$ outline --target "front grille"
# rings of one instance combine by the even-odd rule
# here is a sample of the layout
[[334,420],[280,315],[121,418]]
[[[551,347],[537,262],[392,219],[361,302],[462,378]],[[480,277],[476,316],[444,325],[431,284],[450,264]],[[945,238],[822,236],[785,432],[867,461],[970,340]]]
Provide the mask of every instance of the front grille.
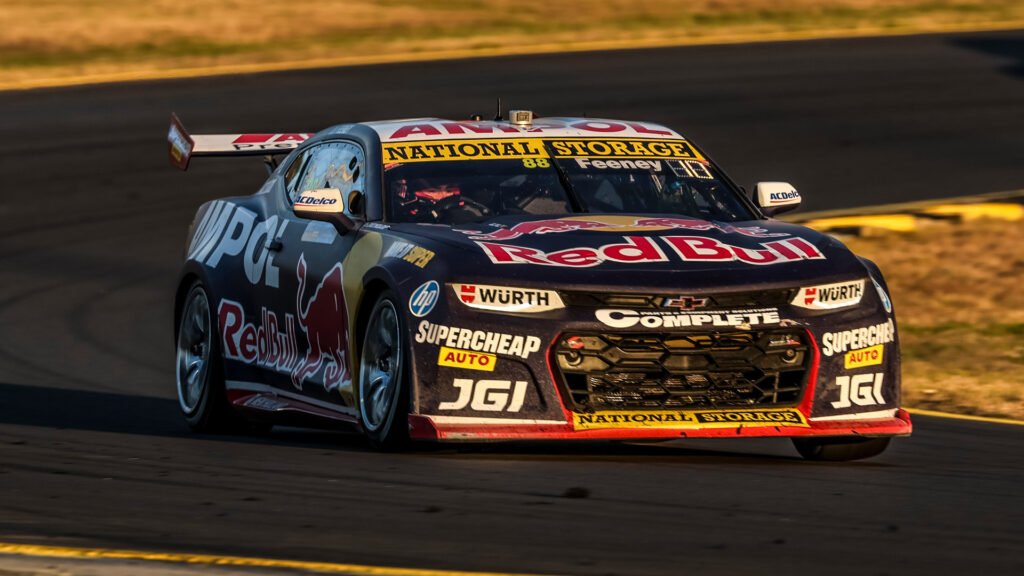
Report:
[[[567,305],[572,306],[601,308],[616,307],[647,309],[665,308],[665,301],[679,298],[680,294],[648,294],[573,292],[563,292],[562,297]],[[751,292],[704,294],[692,294],[704,300],[703,305],[697,306],[700,310],[780,307],[789,303],[794,298],[795,289],[783,289]]]
[[552,353],[552,362],[564,396],[577,412],[648,409],[703,409],[794,405],[799,402],[806,380],[806,372],[811,360],[806,332],[799,330],[775,329],[770,330],[717,333],[575,333],[562,335]]

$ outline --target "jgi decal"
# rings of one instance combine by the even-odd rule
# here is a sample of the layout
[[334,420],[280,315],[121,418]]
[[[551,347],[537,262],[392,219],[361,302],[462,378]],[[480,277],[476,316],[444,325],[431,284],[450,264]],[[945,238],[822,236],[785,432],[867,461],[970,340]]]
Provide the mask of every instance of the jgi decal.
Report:
[[[549,252],[534,248],[478,241],[476,242],[494,264],[530,264],[561,267],[592,267],[607,262],[634,264],[669,261],[664,252],[655,242],[655,238],[643,236],[627,236],[624,243],[608,244],[597,247],[578,247]],[[824,255],[804,239],[795,237],[759,244],[761,248],[749,248],[727,244],[713,238],[690,236],[672,236],[659,238],[684,262],[729,262],[736,261],[752,265],[770,265],[809,259],[825,259]]]
[[564,308],[564,304],[557,292],[550,290],[514,288],[500,286],[469,284],[452,284],[453,289],[461,302],[467,306],[480,309],[511,312],[534,313]]
[[432,260],[435,255],[433,251],[415,245],[404,241],[394,241],[385,252],[383,257],[401,259],[422,269]]
[[837,283],[825,285],[806,287],[801,288],[792,302],[792,305],[803,308],[815,310],[832,309],[853,305],[859,303],[864,293],[865,280]]
[[438,344],[448,347],[487,353],[518,356],[525,359],[531,354],[540,350],[541,344],[541,338],[533,336],[514,335],[434,324],[423,319],[419,324],[415,339],[417,343]]
[[844,368],[851,369],[876,365],[880,365],[883,361],[884,351],[884,345],[877,345],[869,347],[851,351],[845,354],[844,359]]
[[256,284],[262,281],[269,287],[279,288],[279,270],[270,255],[269,246],[271,242],[282,237],[288,222],[274,215],[264,221],[257,221],[257,213],[225,201],[215,201],[209,206],[195,230],[187,257],[215,269],[224,257],[243,256],[242,262],[245,275],[250,283]]
[[492,354],[455,349],[441,346],[438,357],[438,365],[441,366],[483,371],[494,371],[497,361],[497,357]]
[[733,310],[713,313],[684,313],[665,311],[647,311],[624,309],[603,309],[595,311],[595,316],[601,323],[614,328],[629,328],[637,326],[657,329],[666,328],[715,326],[716,327],[735,327],[750,325],[778,324],[780,320],[778,309]]
[[453,382],[453,386],[459,391],[456,399],[439,403],[438,409],[446,411],[468,409],[484,412],[519,412],[523,405],[528,385],[526,381],[492,380],[482,380],[462,379],[456,378]]
[[840,376],[836,378],[836,385],[839,389],[839,400],[831,402],[832,407],[836,409],[848,408],[852,406],[874,406],[886,403],[881,392],[884,377],[884,373],[870,373],[847,376]]
[[893,342],[895,338],[895,325],[892,319],[885,322],[867,327],[839,332],[832,332],[824,333],[821,338],[823,355],[830,357],[838,353],[844,353],[852,349],[859,349]]
[[[246,322],[244,310],[240,303],[225,299],[218,306],[218,322],[221,332],[222,347],[226,358],[289,375],[294,386],[301,390],[304,381],[315,376],[323,368],[323,386],[329,391],[351,381],[348,367],[347,312],[342,286],[342,264],[336,264],[317,287],[305,305],[302,304],[306,275],[306,264],[302,254],[297,269],[298,289],[296,295],[297,316],[286,314],[283,324],[274,312],[262,307],[258,325]],[[296,323],[307,339],[306,353],[301,353],[296,330]]]

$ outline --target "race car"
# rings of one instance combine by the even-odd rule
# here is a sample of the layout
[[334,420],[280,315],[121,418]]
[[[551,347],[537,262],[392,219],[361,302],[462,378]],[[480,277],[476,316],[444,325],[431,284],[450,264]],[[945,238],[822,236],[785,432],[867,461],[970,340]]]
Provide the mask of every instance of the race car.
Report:
[[379,449],[397,449],[413,441],[588,440],[665,440],[705,437],[790,437],[803,458],[847,461],[878,455],[894,437],[911,434],[911,418],[900,407],[900,353],[893,307],[880,269],[827,235],[773,218],[800,205],[801,195],[786,182],[758,182],[750,198],[697,145],[670,128],[650,122],[540,116],[518,109],[492,121],[427,118],[343,124],[316,133],[191,135],[173,114],[168,136],[171,163],[182,169],[201,156],[263,156],[270,178],[252,195],[211,200],[200,207],[191,226],[174,306],[177,392],[184,418],[197,431],[245,430],[277,424],[354,427]]

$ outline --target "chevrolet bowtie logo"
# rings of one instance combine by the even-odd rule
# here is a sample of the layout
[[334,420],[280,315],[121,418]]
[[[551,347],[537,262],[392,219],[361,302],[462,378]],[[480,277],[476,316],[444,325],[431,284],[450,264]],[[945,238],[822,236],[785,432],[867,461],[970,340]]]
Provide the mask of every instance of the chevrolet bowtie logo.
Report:
[[662,307],[668,307],[677,308],[683,310],[692,310],[706,306],[707,299],[703,298],[697,298],[689,296],[682,296],[677,298],[665,298],[662,303]]

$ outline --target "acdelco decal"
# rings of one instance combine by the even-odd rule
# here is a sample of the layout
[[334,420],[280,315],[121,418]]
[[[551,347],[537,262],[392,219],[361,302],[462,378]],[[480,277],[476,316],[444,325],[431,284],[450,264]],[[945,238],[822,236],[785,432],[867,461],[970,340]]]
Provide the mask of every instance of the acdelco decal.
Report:
[[749,325],[779,324],[780,320],[778,309],[739,310],[716,313],[682,313],[663,311],[643,311],[624,309],[596,310],[595,316],[601,323],[614,328],[630,328],[638,325],[647,328],[668,328],[709,326],[722,327],[735,327]]
[[884,351],[884,345],[881,344],[861,349],[853,350],[845,354],[844,359],[844,368],[849,369],[858,368],[876,365],[880,365],[883,361]]
[[557,292],[552,290],[513,288],[500,286],[471,284],[451,284],[455,294],[464,305],[473,308],[496,311],[524,313],[535,313],[564,308],[564,304]]
[[541,141],[536,139],[492,139],[484,140],[419,141],[404,143],[386,143],[382,145],[385,163],[397,163],[452,160],[483,160],[508,159],[547,158],[547,153]]
[[553,139],[545,141],[550,144],[555,157],[562,158],[652,158],[675,159],[698,159],[702,157],[687,142],[682,140],[664,140],[642,139],[631,140],[619,139],[614,140],[594,139]]
[[794,306],[814,310],[832,309],[855,305],[860,302],[864,293],[865,280],[856,280],[858,281],[845,282],[801,288],[791,303]]
[[891,319],[886,322],[866,327],[838,332],[828,332],[823,334],[821,338],[822,346],[822,353],[826,356],[832,356],[838,353],[843,353],[853,349],[859,349],[893,342],[895,338],[895,324]]
[[455,349],[443,346],[440,348],[437,365],[442,366],[484,371],[494,371],[497,361],[497,357],[492,354]]
[[515,335],[434,324],[425,320],[420,322],[415,337],[416,343],[435,344],[440,344],[447,347],[496,354],[518,356],[525,359],[541,349],[541,338],[534,336]]
[[775,426],[792,426],[807,427],[806,420],[798,410],[783,409],[779,410],[690,411],[638,411],[579,413],[573,413],[574,429],[579,430],[618,428],[687,428],[691,429]]
[[[540,249],[481,241],[476,242],[494,264],[530,264],[561,267],[591,267],[607,262],[627,264],[664,262],[668,260],[665,253],[655,242],[654,238],[642,236],[627,236],[624,243],[610,244],[597,247],[578,247],[549,252]],[[749,265],[770,265],[809,259],[825,259],[824,255],[812,244],[801,238],[790,238],[760,244],[761,248],[749,248],[727,244],[713,238],[693,236],[671,236],[659,238],[683,261],[718,262],[738,261]]]

